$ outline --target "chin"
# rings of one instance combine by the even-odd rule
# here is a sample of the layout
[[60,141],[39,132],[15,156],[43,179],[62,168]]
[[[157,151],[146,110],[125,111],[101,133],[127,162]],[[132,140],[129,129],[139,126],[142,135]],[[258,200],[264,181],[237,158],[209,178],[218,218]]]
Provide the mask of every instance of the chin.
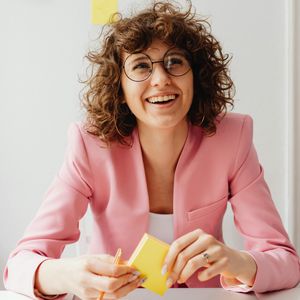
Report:
[[156,121],[151,127],[154,128],[161,129],[165,129],[165,130],[178,128],[187,124],[187,120],[185,117],[184,119],[178,120],[171,120],[159,122]]

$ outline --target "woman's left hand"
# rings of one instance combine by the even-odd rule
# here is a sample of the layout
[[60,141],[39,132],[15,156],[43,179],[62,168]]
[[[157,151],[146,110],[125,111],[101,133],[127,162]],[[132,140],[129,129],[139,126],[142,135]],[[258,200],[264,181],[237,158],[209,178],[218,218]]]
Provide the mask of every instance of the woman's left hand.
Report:
[[257,268],[255,260],[246,252],[233,249],[220,242],[211,235],[206,233],[200,229],[198,229],[182,236],[173,242],[165,259],[165,263],[162,272],[171,271],[167,282],[168,288],[176,282],[183,283],[196,271],[202,267],[207,268],[198,274],[198,279],[201,281],[209,280],[219,274],[222,275],[232,283],[239,284],[244,283],[251,287],[254,283]]

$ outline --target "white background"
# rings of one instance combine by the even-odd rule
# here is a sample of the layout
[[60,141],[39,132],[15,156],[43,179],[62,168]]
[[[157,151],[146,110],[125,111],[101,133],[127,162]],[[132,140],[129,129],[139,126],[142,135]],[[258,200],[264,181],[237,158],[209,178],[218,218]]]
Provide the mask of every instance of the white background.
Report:
[[[88,0],[0,0],[0,196],[0,273],[2,271],[9,253],[15,246],[26,226],[34,216],[41,202],[43,195],[62,162],[66,144],[66,133],[69,123],[82,117],[83,113],[80,109],[79,93],[83,86],[78,83],[78,76],[83,77],[86,67],[83,58],[100,28],[90,24],[90,5]],[[300,217],[296,200],[298,193],[295,163],[300,164],[294,156],[299,148],[295,139],[298,133],[294,127],[294,118],[300,110],[296,102],[299,92],[296,82],[299,77],[300,63],[295,53],[300,39],[296,37],[294,21],[295,15],[300,13],[300,7],[291,7],[299,1],[279,0],[199,0],[193,2],[199,14],[207,17],[212,26],[212,31],[221,42],[225,52],[232,54],[231,73],[237,89],[235,111],[250,114],[254,120],[254,141],[276,205],[292,240],[296,243],[299,232],[296,226],[296,216]],[[233,230],[230,211],[225,219],[225,240],[238,248],[242,243]],[[127,13],[138,4],[140,8],[146,1],[120,0],[119,10]],[[298,251],[300,246],[298,239]]]

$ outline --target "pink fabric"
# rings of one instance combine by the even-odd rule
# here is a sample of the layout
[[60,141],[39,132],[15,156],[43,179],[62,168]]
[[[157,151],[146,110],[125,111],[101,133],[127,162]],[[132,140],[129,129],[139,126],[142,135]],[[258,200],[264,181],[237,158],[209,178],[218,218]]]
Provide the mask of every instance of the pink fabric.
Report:
[[[217,133],[212,137],[204,136],[201,128],[190,125],[188,136],[175,171],[173,204],[174,216],[174,234],[176,238],[199,227],[222,241],[222,221],[228,200],[232,207],[237,228],[245,240],[245,249],[255,258],[258,268],[255,284],[251,289],[237,286],[228,286],[223,279],[218,277],[206,282],[198,282],[197,271],[187,282],[188,287],[221,287],[242,292],[252,291],[261,292],[293,287],[299,282],[300,276],[298,256],[289,239],[274,205],[252,142],[252,119],[245,115],[230,113],[217,124]],[[120,246],[123,251],[123,258],[128,259],[143,234],[147,232],[149,208],[147,188],[139,139],[137,129],[132,133],[133,144],[130,148],[115,144],[108,148],[96,138],[86,133],[80,124],[72,124],[69,130],[69,144],[63,166],[45,196],[44,202],[15,249],[11,254],[4,273],[4,281],[7,288],[33,297],[33,284],[35,272],[41,262],[47,257],[59,258],[65,245],[77,241],[80,234],[78,227],[79,221],[84,215],[89,204],[94,218],[94,232],[88,253],[108,253],[113,255]]]

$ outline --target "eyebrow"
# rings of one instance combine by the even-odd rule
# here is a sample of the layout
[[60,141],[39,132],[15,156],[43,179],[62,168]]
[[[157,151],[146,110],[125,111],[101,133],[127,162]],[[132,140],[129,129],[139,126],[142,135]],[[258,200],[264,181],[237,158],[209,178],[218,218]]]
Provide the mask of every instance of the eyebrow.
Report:
[[[161,59],[163,59],[167,53],[172,55],[176,54],[183,55],[186,57],[187,57],[186,51],[183,50],[179,48],[174,47],[166,50],[166,51]],[[135,57],[137,58],[133,58],[130,60],[129,61],[130,64],[136,63],[140,61],[142,61],[146,58],[139,56]],[[150,55],[144,52],[139,52],[137,53],[133,53],[128,56],[135,55],[144,54],[148,56],[152,60],[150,61],[154,61]],[[150,48],[152,49],[156,49],[160,50],[157,48]]]
[[130,60],[129,61],[130,64],[135,63],[141,61],[142,61],[146,58],[144,57],[135,57],[137,58],[132,58],[134,59]]
[[153,50],[151,49],[156,50],[161,50],[158,48],[154,48],[150,47],[145,50]]
[[[187,54],[186,51],[182,49],[176,47],[172,47],[168,49],[167,49],[163,55],[162,59],[164,56],[165,58],[166,53],[171,54],[180,54],[185,56],[186,58]],[[147,54],[152,60],[152,56],[151,58],[150,54],[143,52],[141,52]],[[151,49],[156,49],[160,50],[157,48],[149,48],[146,50]]]
[[176,49],[172,50],[168,50],[170,51],[167,53],[172,54],[178,54],[186,56],[186,52],[182,50]]

